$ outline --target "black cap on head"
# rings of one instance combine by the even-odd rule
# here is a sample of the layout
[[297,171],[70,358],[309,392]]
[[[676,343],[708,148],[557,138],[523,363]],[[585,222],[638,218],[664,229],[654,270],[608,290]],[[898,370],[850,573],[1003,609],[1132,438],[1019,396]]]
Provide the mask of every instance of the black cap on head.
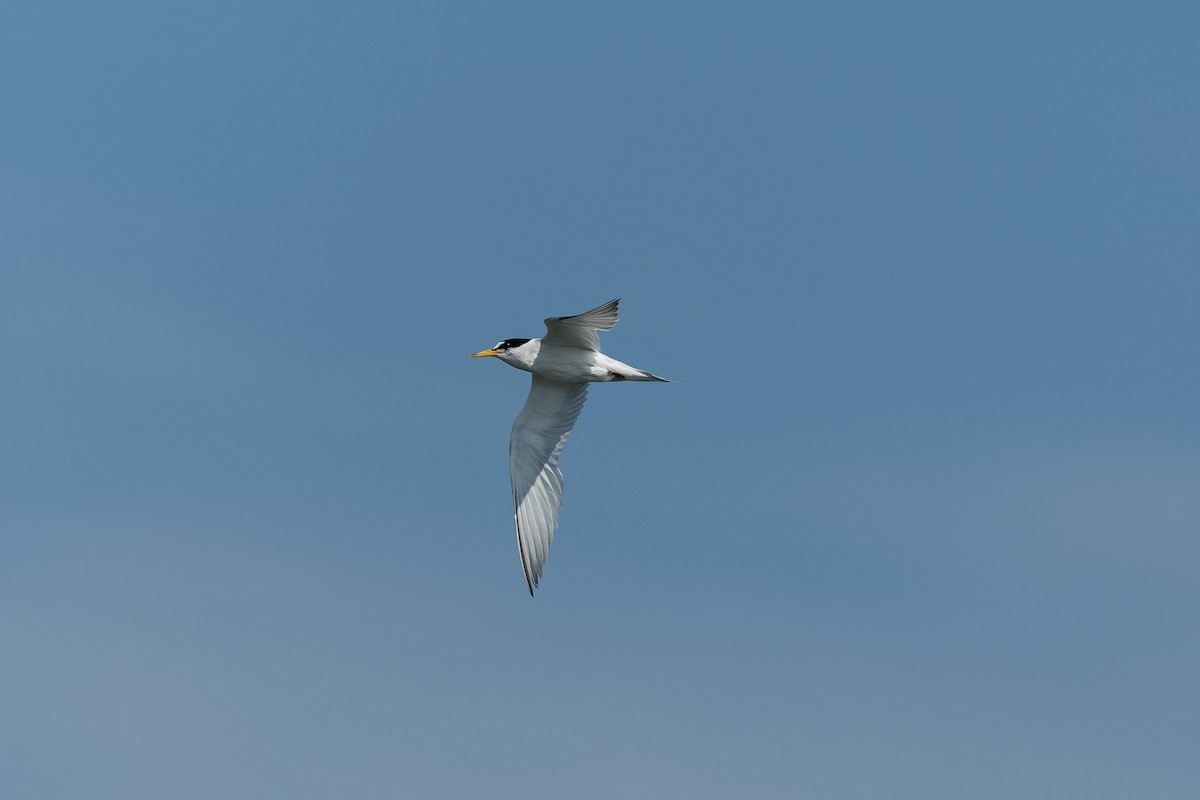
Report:
[[499,342],[493,349],[500,351],[521,346],[531,340],[527,338],[511,338]]

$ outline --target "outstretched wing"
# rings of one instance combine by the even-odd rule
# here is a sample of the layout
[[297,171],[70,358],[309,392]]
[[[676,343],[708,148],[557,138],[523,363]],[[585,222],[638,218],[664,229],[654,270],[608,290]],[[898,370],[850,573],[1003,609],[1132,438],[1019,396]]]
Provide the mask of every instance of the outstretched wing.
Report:
[[618,298],[596,308],[578,315],[562,317],[554,317],[546,319],[547,334],[542,341],[553,345],[574,347],[599,352],[600,346],[597,330],[609,331],[618,321]]
[[513,426],[510,442],[510,466],[517,540],[523,569],[531,595],[538,584],[558,520],[562,500],[563,480],[558,464],[560,453],[583,407],[587,391],[587,383],[563,383],[542,378],[535,374],[528,398]]

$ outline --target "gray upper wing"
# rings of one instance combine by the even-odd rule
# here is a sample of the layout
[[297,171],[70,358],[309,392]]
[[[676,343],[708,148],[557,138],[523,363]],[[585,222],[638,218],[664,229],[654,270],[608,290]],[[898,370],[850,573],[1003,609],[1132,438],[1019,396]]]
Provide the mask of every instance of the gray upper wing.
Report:
[[545,320],[547,334],[542,341],[553,345],[574,347],[598,352],[601,348],[596,330],[608,331],[618,322],[618,298],[591,310],[574,316],[552,317]]

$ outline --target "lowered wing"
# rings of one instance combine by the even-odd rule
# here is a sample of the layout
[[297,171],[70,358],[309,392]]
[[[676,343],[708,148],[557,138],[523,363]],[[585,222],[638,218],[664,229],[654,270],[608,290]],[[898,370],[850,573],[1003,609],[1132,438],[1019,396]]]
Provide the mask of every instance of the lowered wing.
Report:
[[[587,383],[561,383],[534,375],[529,396],[513,426],[510,442],[510,466],[517,540],[523,569],[531,595],[538,584],[558,520],[562,500],[563,480],[558,464],[560,453],[583,407],[587,391]],[[615,322],[615,300],[612,304]]]

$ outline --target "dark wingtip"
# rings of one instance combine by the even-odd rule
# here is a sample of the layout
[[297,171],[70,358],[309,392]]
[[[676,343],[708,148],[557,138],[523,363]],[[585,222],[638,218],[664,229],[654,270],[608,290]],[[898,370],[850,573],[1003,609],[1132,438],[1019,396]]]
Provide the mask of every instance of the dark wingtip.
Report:
[[518,520],[517,525],[517,534],[516,538],[523,572],[531,597],[534,597],[534,588],[536,584],[536,577],[531,575],[531,571],[520,535],[520,526]]

